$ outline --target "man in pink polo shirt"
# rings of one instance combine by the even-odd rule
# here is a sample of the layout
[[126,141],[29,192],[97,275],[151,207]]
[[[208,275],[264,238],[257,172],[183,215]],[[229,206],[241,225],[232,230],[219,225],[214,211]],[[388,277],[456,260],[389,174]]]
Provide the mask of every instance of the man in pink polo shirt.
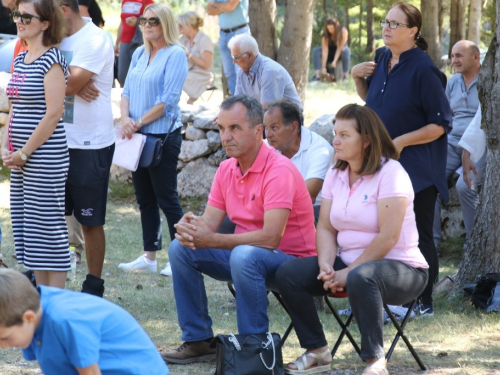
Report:
[[[232,281],[237,291],[237,321],[239,334],[260,334],[268,331],[269,321],[267,315],[267,289],[276,290],[274,275],[281,264],[290,259],[316,255],[314,218],[310,196],[303,178],[298,170],[289,159],[277,153],[263,142],[263,109],[259,102],[247,96],[233,96],[222,102],[218,119],[218,124],[224,149],[230,159],[221,163],[213,182],[206,209],[201,217],[189,212],[176,225],[176,239],[169,245],[169,258],[172,268],[174,292],[183,344],[178,348],[161,355],[167,362],[180,364],[209,360],[215,358],[215,349],[210,349],[208,342],[213,338],[212,322],[208,313],[206,292],[203,280],[203,273],[221,281]],[[226,215],[237,225],[234,234],[221,234],[217,231]]]

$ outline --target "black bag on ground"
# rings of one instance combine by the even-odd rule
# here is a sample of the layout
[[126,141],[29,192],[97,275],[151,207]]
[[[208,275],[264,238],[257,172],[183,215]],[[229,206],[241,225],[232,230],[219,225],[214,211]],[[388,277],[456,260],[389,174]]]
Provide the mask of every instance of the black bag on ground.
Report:
[[477,308],[487,311],[492,311],[492,309],[488,309],[492,304],[494,297],[496,285],[500,282],[500,273],[488,273],[481,276],[477,282],[475,286],[471,296],[472,304]]
[[281,346],[281,339],[278,334],[269,332],[265,334],[251,335],[218,335],[211,342],[212,347],[216,346],[216,370],[215,375],[264,375],[269,374],[280,375],[284,374]]

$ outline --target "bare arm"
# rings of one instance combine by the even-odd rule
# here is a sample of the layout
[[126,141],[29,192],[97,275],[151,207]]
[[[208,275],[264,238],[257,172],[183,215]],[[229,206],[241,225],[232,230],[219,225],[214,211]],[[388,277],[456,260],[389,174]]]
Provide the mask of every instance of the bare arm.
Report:
[[[6,131],[4,128],[4,132],[1,147],[1,155],[3,158],[4,154],[8,151],[8,143],[9,139],[8,128],[7,129]],[[12,115],[12,107],[9,102],[9,107],[10,107],[9,111],[9,115],[8,115],[6,124],[7,126],[10,124],[10,120]]]
[[364,62],[356,65],[352,68],[351,73],[355,83],[357,93],[362,100],[366,101],[366,99],[368,88],[368,84],[366,80],[366,77],[372,76],[376,67],[376,63],[372,61],[367,61],[369,62]]
[[102,374],[100,369],[99,368],[98,363],[96,363],[92,365],[84,368],[76,368],[76,371],[77,369],[79,375],[100,375]]
[[323,198],[321,203],[321,207],[316,232],[316,245],[318,256],[318,262],[320,273],[317,278],[324,281],[332,279],[334,275],[333,266],[337,253],[337,231],[331,224],[330,219],[330,215],[332,204],[332,200]]
[[404,148],[409,146],[429,143],[435,140],[441,136],[445,133],[444,127],[436,124],[429,124],[419,129],[408,133],[407,133],[395,138],[393,142],[400,153]]
[[119,52],[121,40],[122,35],[123,23],[121,20],[120,23],[117,33],[117,35],[115,45],[115,55],[119,55]]
[[[130,138],[132,134],[136,132],[141,128],[137,122],[138,119],[133,119],[129,117],[129,98],[122,96],[120,106],[121,112],[122,134]],[[163,116],[165,104],[161,103],[153,106],[150,110],[141,116],[142,121],[144,126],[148,124]]]
[[[42,145],[48,140],[55,130],[63,112],[65,92],[66,87],[64,74],[60,64],[54,64],[48,71],[44,78],[44,82],[46,109],[45,115],[41,120],[25,144],[20,150],[29,157]],[[13,166],[22,166],[27,162],[22,160],[16,149],[10,156],[7,162],[4,158],[4,163]]]
[[271,250],[277,249],[285,230],[290,210],[286,209],[272,209],[265,212],[264,217],[264,224],[262,229],[240,234],[223,234],[215,233],[225,216],[225,212],[212,206],[207,206],[204,214],[200,217],[195,216],[189,217],[189,222],[176,224],[177,233],[176,238],[184,245],[193,249],[198,248],[217,248],[231,250],[235,247],[241,245],[250,245],[265,248]]
[[68,81],[66,91],[66,96],[75,95],[91,80],[95,73],[92,72],[83,68],[78,67],[74,66],[70,66],[69,68]]
[[238,5],[239,4],[239,0],[229,0],[226,2],[221,3],[215,2],[209,2],[207,8],[207,13],[210,15],[218,15],[222,13],[232,12]]
[[79,5],[80,16],[85,17],[89,17],[90,19],[90,15],[88,10],[88,6],[83,5]]
[[348,32],[346,28],[344,27],[342,27],[341,32],[341,39],[340,44],[337,48],[332,64],[332,68],[333,66],[335,69],[338,60],[345,45],[346,45],[348,38]]
[[471,170],[476,178],[477,178],[477,172],[474,164],[471,159],[471,155],[469,151],[465,149],[464,148],[462,155],[462,160],[463,174],[462,174],[464,181],[469,189],[473,188],[472,187],[472,183],[470,175]]
[[321,189],[323,185],[324,180],[317,178],[311,178],[307,180],[306,181],[306,186],[311,197],[312,201],[313,205],[314,204],[317,198],[317,196]]
[[213,56],[213,53],[209,51],[204,51],[201,56],[201,58],[198,58],[194,56],[189,54],[188,56],[188,60],[192,62],[196,65],[205,70],[209,69],[211,65]]
[[335,291],[340,290],[344,290],[349,271],[360,264],[383,259],[387,254],[396,244],[399,239],[407,206],[407,198],[403,197],[392,197],[390,198],[379,199],[377,206],[377,213],[379,228],[379,232],[370,243],[361,255],[345,269],[335,272],[333,279],[329,282],[325,281],[325,289],[329,288]]
[[321,39],[322,54],[321,65],[321,71],[322,73],[326,73],[327,71],[326,64],[327,66],[328,50],[328,42],[327,38],[323,37]]

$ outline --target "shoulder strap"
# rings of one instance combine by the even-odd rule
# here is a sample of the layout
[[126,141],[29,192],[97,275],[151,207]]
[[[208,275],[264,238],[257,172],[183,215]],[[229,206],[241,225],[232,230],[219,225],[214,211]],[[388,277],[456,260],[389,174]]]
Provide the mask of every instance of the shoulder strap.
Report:
[[162,142],[162,146],[163,146],[167,139],[176,121],[178,116],[178,112],[176,110],[176,114],[169,128],[167,133],[166,133],[165,137]]

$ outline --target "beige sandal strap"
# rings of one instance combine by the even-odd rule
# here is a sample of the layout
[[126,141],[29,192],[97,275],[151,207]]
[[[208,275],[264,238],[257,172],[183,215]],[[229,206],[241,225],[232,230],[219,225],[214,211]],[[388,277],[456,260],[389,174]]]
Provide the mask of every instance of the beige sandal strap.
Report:
[[[332,361],[326,362],[324,358],[327,357],[330,352],[328,347],[324,352],[319,353],[307,352],[309,353],[304,353],[296,360],[290,363],[296,366],[298,371],[303,371],[310,368],[315,367],[326,365],[330,365]],[[307,356],[314,358],[315,362],[308,366]]]

